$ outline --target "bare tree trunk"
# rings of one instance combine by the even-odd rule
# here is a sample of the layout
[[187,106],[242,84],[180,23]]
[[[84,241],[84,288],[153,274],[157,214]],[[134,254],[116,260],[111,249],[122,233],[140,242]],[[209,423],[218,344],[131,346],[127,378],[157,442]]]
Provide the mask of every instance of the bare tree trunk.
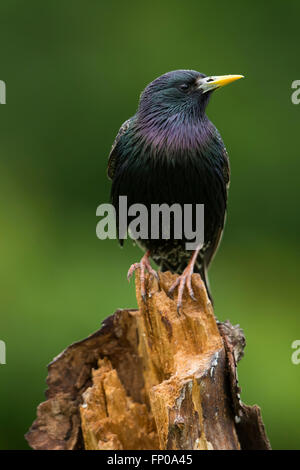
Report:
[[229,322],[221,323],[216,322],[211,304],[199,275],[193,274],[193,286],[197,301],[193,301],[186,295],[184,299],[182,313],[177,314],[176,301],[169,298],[166,293],[176,276],[169,273],[160,273],[160,286],[155,279],[147,278],[147,300],[145,304],[140,295],[140,280],[137,274],[136,287],[139,310],[120,310],[106,320],[100,330],[84,340],[70,346],[49,365],[47,401],[39,405],[36,419],[26,437],[32,447],[38,449],[134,449],[138,450],[147,449],[270,449],[259,408],[246,406],[240,401],[239,390],[236,375],[236,363],[242,357],[245,340],[242,330],[237,326],[233,327]]

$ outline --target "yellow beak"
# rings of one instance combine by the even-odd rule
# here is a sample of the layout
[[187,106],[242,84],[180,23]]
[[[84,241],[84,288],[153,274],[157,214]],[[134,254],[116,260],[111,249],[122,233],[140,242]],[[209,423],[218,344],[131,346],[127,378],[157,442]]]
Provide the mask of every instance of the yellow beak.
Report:
[[199,84],[198,89],[202,89],[203,93],[214,90],[218,88],[222,87],[230,83],[239,79],[244,78],[244,76],[242,75],[225,75],[221,76],[212,76],[203,78],[199,80]]

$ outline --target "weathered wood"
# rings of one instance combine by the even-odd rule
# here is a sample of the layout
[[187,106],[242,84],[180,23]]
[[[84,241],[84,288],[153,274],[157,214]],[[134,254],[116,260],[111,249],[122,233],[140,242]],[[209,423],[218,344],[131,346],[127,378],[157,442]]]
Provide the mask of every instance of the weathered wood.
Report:
[[135,280],[139,310],[120,310],[106,320],[101,330],[86,339],[69,347],[49,365],[47,401],[39,406],[37,418],[26,437],[32,448],[55,449],[189,449],[270,449],[258,407],[246,407],[240,400],[236,374],[236,362],[242,357],[245,340],[241,329],[228,323],[217,323],[203,283],[197,274],[193,275],[193,286],[197,302],[184,295],[182,312],[178,316],[175,299],[171,299],[165,294],[176,277],[169,273],[160,273],[160,286],[155,279],[147,277],[147,303],[141,299],[139,277]]

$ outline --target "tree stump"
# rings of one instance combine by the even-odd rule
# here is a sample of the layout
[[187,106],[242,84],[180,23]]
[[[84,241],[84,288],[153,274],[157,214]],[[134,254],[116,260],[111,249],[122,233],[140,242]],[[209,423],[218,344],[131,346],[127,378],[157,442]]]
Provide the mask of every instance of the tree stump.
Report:
[[169,450],[270,449],[259,407],[244,405],[240,399],[240,390],[237,383],[236,364],[243,354],[245,340],[242,330],[228,322],[222,323],[217,322],[203,282],[198,274],[193,274],[193,287],[197,301],[193,301],[186,293],[183,299],[182,311],[178,315],[175,298],[171,300],[166,293],[177,276],[170,273],[160,273],[160,282],[147,275],[147,301],[143,301],[140,294],[140,282],[138,272],[136,278],[136,289],[139,310],[120,310],[105,320],[101,329],[84,340],[71,345],[49,365],[47,401],[39,405],[36,420],[25,437],[34,449],[142,450],[151,449]]

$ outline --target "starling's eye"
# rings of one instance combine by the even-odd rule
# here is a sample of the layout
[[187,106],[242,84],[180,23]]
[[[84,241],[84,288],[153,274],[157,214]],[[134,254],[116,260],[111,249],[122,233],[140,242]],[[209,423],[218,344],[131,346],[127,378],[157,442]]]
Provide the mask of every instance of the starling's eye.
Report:
[[179,86],[180,90],[185,92],[186,91],[189,89],[189,85],[186,83],[184,83]]

